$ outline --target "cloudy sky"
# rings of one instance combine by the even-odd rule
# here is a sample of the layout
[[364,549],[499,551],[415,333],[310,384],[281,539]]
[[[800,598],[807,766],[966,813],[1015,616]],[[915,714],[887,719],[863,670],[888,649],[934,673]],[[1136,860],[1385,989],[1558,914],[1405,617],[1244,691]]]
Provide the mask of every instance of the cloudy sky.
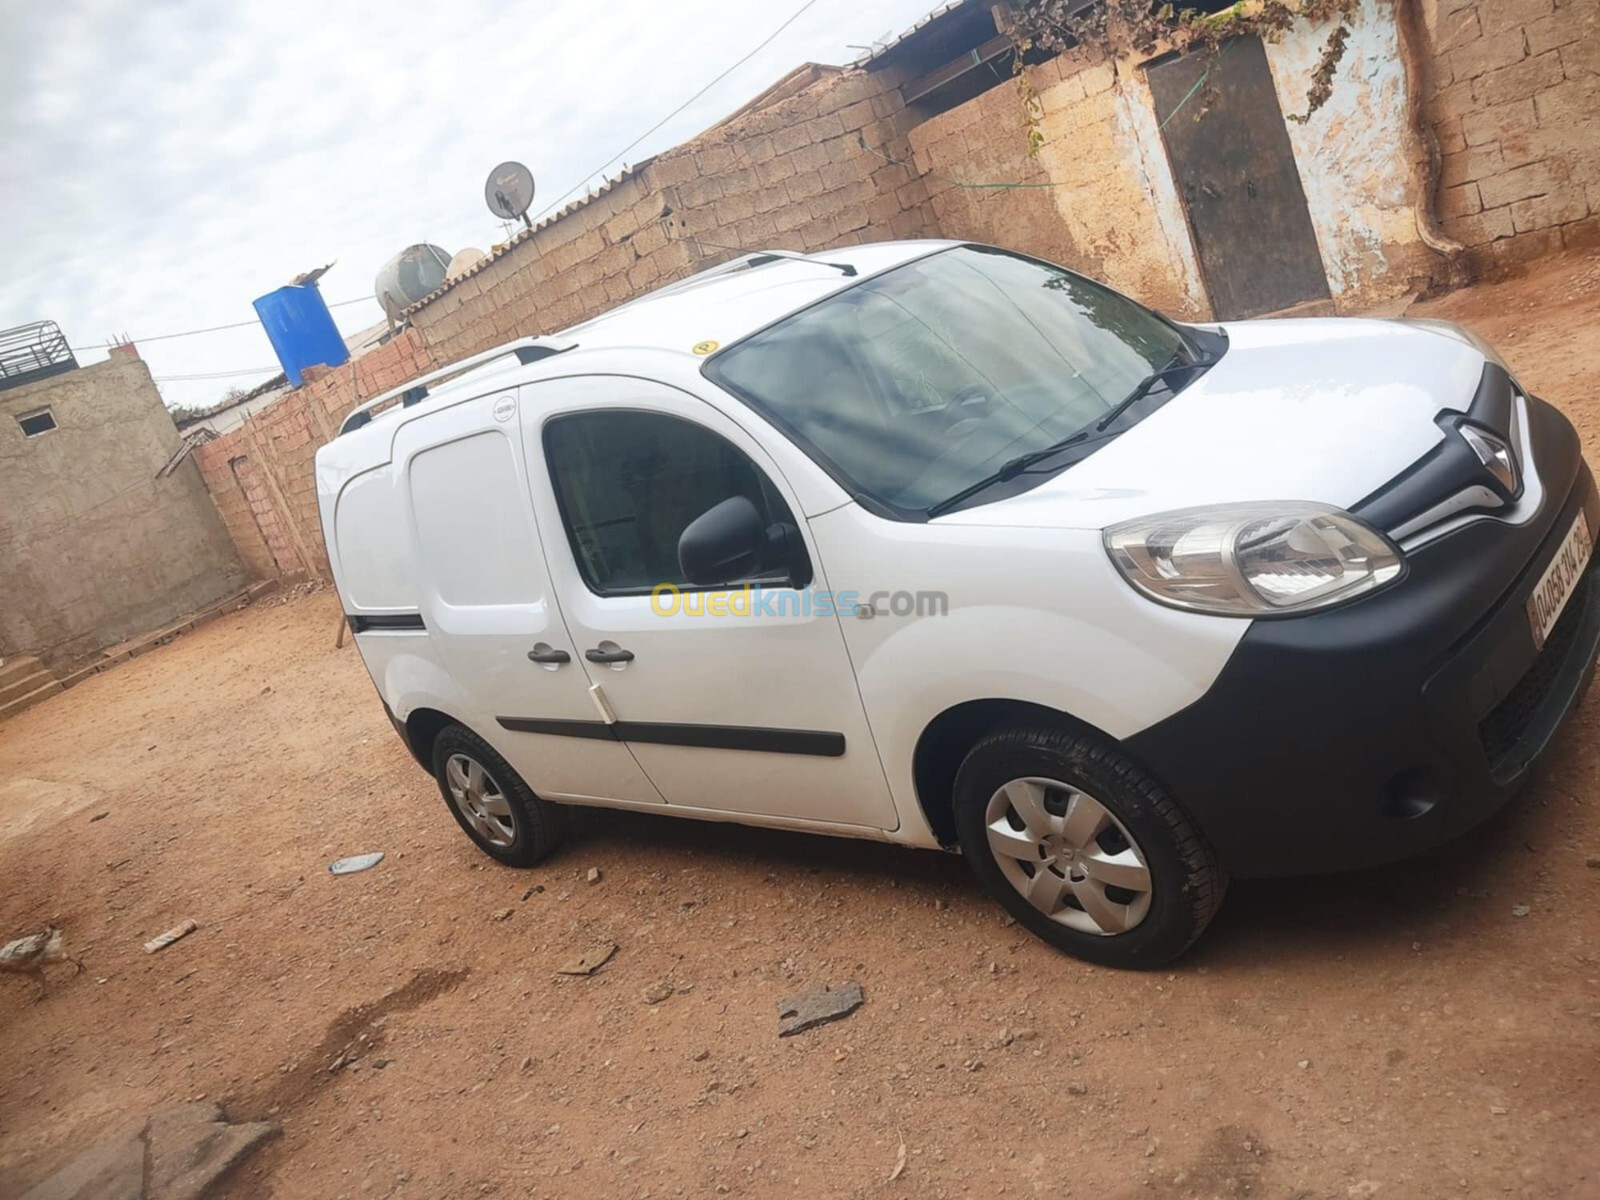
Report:
[[[278,369],[259,327],[158,342],[152,336],[254,319],[251,301],[309,268],[338,260],[321,285],[334,313],[347,335],[382,319],[371,286],[383,262],[412,242],[485,248],[504,234],[482,201],[483,180],[496,162],[515,158],[531,166],[539,186],[534,211],[595,174],[607,160],[799,12],[773,43],[625,157],[630,163],[691,137],[804,61],[846,62],[866,45],[912,25],[936,0],[387,0],[0,0],[0,225],[6,262],[0,285],[0,328],[40,319],[56,320],[85,363],[105,357],[95,346],[126,334],[139,342],[169,405],[211,403],[230,386],[253,387]],[[180,377],[268,369],[210,380]]]

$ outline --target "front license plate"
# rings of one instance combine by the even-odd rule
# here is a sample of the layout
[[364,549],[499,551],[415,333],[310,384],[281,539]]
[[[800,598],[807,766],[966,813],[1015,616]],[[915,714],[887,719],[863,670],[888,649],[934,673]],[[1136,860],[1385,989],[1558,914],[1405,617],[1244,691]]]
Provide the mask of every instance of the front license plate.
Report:
[[1536,648],[1541,648],[1577,587],[1592,552],[1592,540],[1585,513],[1580,512],[1566,535],[1557,553],[1533,591],[1526,605]]

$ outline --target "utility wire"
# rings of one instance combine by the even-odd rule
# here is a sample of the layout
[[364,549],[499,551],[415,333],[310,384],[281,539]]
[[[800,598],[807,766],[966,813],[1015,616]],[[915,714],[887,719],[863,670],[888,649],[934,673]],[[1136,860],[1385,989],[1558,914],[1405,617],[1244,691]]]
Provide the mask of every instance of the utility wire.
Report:
[[688,108],[766,47],[815,4],[818,0],[807,0],[804,4],[761,42],[629,144],[604,162],[600,168],[585,175],[582,180],[541,211],[536,221],[557,209],[574,193],[587,188],[589,180],[602,173],[669,122]]
[[222,379],[243,376],[273,373],[281,373],[282,366],[265,367],[213,372],[152,377],[158,382],[197,381]]
[[[257,319],[192,330],[128,339],[136,344],[141,344],[260,325]],[[110,348],[120,343],[109,342],[98,344],[71,347],[75,352]],[[329,308],[346,306],[371,301],[372,297],[364,296],[329,304]]]

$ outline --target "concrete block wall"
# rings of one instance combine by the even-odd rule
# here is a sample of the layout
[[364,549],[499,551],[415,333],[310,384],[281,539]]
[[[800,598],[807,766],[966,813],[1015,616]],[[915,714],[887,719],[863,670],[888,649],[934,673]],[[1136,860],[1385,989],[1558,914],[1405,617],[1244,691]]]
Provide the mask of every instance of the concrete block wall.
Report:
[[[1029,155],[1023,95],[1016,82],[993,88],[970,101],[918,124],[909,135],[921,187],[927,193],[937,227],[953,236],[1017,248],[1086,272],[1094,272],[1103,260],[1078,244],[1061,215],[1056,192],[1065,190],[1066,182],[1053,179],[1041,158]],[[1057,59],[1027,73],[1033,88],[1049,95],[1052,107],[1064,106],[1067,96],[1054,90],[1063,78],[1058,65],[1071,61],[1075,72],[1077,60]]]
[[1432,92],[1427,108],[1443,153],[1441,213],[1446,231],[1472,249],[1479,269],[1504,269],[1560,250],[1600,246],[1600,0],[1428,0],[1427,15],[1434,46]]
[[[169,475],[157,476],[180,445],[180,437],[144,362],[122,354],[106,361],[0,393],[0,655],[35,654],[53,667],[75,662],[225,596],[243,584],[245,573],[194,464],[185,463]],[[56,424],[53,430],[27,438],[15,417],[48,407]]]
[[659,157],[643,171],[645,182],[661,187],[674,213],[666,221],[669,238],[688,240],[704,262],[721,261],[741,251],[768,248],[808,252],[878,240],[938,236],[937,222],[912,158],[909,134],[915,125],[890,77],[857,71],[829,71],[798,93],[724,123],[694,141]]
[[648,162],[587,201],[523,234],[488,264],[427,300],[410,315],[434,359],[448,362],[516,337],[554,332],[744,250],[771,248],[810,251],[886,238],[937,235],[937,225],[909,151],[910,119],[889,79],[862,72],[813,67],[800,89],[731,119]]
[[1209,306],[1141,74],[1100,54],[1071,52],[1029,69],[1026,75],[1039,104],[1042,143],[1036,156],[1029,156],[1022,95],[1015,85],[1001,85],[916,127],[911,134],[916,164],[943,236],[992,242],[1063,263],[1174,315],[1197,319],[1210,316]]
[[574,324],[653,286],[690,273],[696,261],[687,245],[673,244],[662,224],[668,199],[635,174],[624,178],[588,203],[517,238],[511,246],[474,273],[444,289],[410,315],[413,325],[434,361],[447,362],[487,349],[516,337],[543,334]]

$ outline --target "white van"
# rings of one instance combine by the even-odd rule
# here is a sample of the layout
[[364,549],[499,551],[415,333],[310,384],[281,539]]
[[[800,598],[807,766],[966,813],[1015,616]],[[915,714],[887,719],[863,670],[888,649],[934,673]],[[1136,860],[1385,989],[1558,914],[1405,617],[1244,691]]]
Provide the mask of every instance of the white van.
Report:
[[395,726],[472,841],[502,863],[532,865],[558,845],[567,804],[646,810],[963,851],[992,895],[1039,937],[1084,958],[1117,965],[1156,966],[1188,947],[1218,909],[1228,877],[1352,869],[1419,852],[1477,825],[1508,798],[1584,691],[1600,640],[1600,600],[1589,558],[1600,502],[1571,424],[1520,388],[1491,350],[1454,325],[1340,319],[1180,325],[1064,268],[983,245],[927,241],[741,257],[554,336],[511,342],[360,407],[316,457],[320,509],[334,576],[356,643]]

